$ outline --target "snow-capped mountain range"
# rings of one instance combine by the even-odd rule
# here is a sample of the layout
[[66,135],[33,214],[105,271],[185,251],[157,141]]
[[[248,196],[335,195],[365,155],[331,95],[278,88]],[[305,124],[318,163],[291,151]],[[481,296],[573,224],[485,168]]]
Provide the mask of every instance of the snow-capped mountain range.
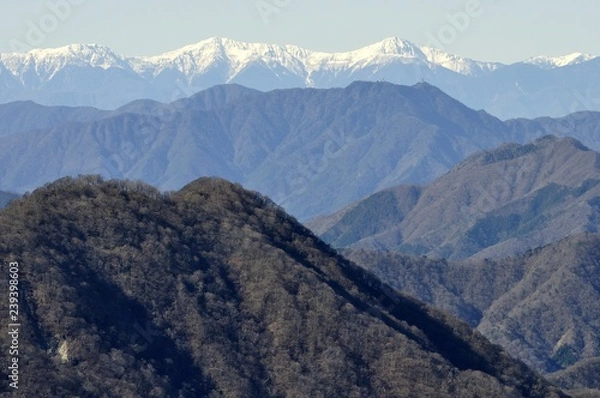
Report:
[[[439,87],[474,108],[482,108],[502,118],[522,116],[530,117],[546,115],[559,116],[578,110],[600,108],[600,101],[594,103],[598,81],[600,58],[578,53],[560,57],[536,57],[513,65],[473,60],[432,48],[418,46],[404,39],[392,38],[349,52],[331,53],[311,51],[292,45],[278,45],[241,42],[223,38],[212,38],[161,55],[142,57],[125,57],[104,46],[75,44],[56,49],[39,49],[24,53],[0,54],[0,102],[30,100],[49,105],[93,106],[106,109],[116,108],[135,99],[146,98],[168,102],[218,84],[235,83],[261,90],[298,87],[328,88],[346,86],[356,80],[384,80],[402,84],[412,84],[424,80]],[[590,65],[594,76],[591,84],[582,85],[580,68]],[[548,101],[549,90],[564,99],[566,89],[567,105],[560,101]],[[538,71],[533,80],[528,75]]]

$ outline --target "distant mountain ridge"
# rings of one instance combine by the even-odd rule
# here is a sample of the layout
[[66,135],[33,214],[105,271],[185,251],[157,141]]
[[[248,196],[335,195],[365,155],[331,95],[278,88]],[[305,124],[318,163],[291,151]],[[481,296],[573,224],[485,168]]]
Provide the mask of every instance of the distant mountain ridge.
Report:
[[167,102],[182,98],[215,85],[235,83],[265,91],[280,88],[314,87],[319,88],[344,87],[357,80],[385,80],[400,84],[414,84],[420,81],[426,81],[441,88],[471,107],[483,109],[503,119],[514,117],[560,116],[583,110],[600,110],[600,58],[585,54],[573,54],[562,57],[537,57],[512,65],[477,61],[431,48],[421,47],[406,40],[393,37],[356,50],[342,53],[327,53],[307,50],[297,46],[248,43],[215,37],[161,55],[141,57],[128,57],[117,54],[109,48],[94,44],[76,44],[56,49],[37,49],[26,53],[0,54],[0,102],[30,100],[49,105],[92,106],[104,109],[114,109],[134,100],[144,98]]
[[99,174],[111,178],[140,179],[166,190],[178,189],[200,176],[220,176],[265,193],[297,217],[304,219],[331,212],[380,190],[402,184],[426,184],[474,152],[495,147],[507,142],[525,143],[546,134],[573,136],[600,150],[600,113],[584,112],[559,119],[514,120],[503,122],[483,111],[474,111],[426,82],[409,87],[383,82],[356,82],[343,89],[298,89],[276,90],[265,93],[236,85],[218,86],[170,104],[163,104],[148,100],[138,100],[109,113],[89,108],[43,107],[28,102],[0,105],[0,148],[12,148],[0,152],[0,190],[22,193],[64,176]]
[[326,241],[337,247],[351,247],[396,251],[408,254],[433,256],[437,258],[460,259],[475,256],[479,258],[503,258],[555,242],[568,235],[600,231],[600,154],[591,150],[572,138],[561,138],[546,136],[526,145],[506,144],[495,149],[474,154],[454,167],[446,174],[425,187],[402,186],[379,192],[328,217],[316,220],[309,224]]

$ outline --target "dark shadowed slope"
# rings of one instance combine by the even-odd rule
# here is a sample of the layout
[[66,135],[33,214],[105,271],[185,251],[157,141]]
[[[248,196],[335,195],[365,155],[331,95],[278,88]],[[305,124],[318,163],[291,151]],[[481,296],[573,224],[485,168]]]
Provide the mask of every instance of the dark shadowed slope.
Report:
[[589,377],[597,367],[600,350],[600,234],[580,234],[512,259],[494,260],[473,260],[460,263],[422,258],[409,258],[396,253],[385,253],[353,249],[345,250],[344,254],[398,289],[437,307],[450,312],[469,322],[492,341],[503,346],[513,355],[545,374],[553,373],[552,378],[562,386],[569,389],[585,387],[599,389],[598,377]]
[[[0,212],[0,259],[19,262],[21,387],[17,396],[98,396],[323,397],[407,396],[456,397],[539,397],[560,396],[538,376],[466,326],[382,285],[375,277],[342,258],[266,198],[221,180],[201,179],[168,196],[145,185],[86,177],[77,180],[65,179],[38,190]],[[7,348],[7,333],[1,335],[3,351]],[[0,292],[7,298],[6,282]],[[1,313],[8,313],[3,299]]]
[[403,186],[380,192],[347,207],[334,215],[315,220],[308,225],[325,240],[337,247],[355,247],[392,250],[410,254],[426,255],[440,258],[461,259],[473,256],[480,258],[502,258],[557,241],[568,235],[584,232],[597,232],[600,227],[600,155],[573,139],[548,136],[526,145],[508,144],[491,151],[481,152],[466,159],[449,172],[426,187]]

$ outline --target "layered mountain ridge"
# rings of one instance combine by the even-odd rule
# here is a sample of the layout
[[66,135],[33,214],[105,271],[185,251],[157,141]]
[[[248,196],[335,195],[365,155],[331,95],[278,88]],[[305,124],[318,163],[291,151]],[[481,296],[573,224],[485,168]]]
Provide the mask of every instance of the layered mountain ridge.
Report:
[[0,146],[11,151],[0,151],[0,190],[22,193],[64,176],[99,174],[109,178],[140,179],[166,190],[176,189],[201,176],[220,176],[265,193],[296,216],[304,220],[317,215],[329,213],[379,190],[403,184],[427,184],[473,152],[493,148],[507,142],[525,143],[547,134],[575,137],[599,150],[600,113],[582,112],[558,119],[514,120],[503,122],[483,111],[474,111],[426,82],[409,87],[383,82],[356,82],[343,89],[298,89],[276,90],[265,93],[235,85],[218,86],[188,98],[168,104],[138,100],[112,112],[83,108],[48,108],[25,102],[0,106]]

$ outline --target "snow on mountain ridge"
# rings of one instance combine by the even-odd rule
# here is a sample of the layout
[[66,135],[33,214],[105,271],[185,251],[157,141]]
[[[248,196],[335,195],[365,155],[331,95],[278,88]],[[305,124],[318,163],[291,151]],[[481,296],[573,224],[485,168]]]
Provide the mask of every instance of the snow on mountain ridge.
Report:
[[464,75],[478,75],[484,72],[492,72],[505,64],[496,62],[487,62],[477,61],[459,56],[454,54],[447,53],[435,48],[425,47],[421,49],[427,58],[427,60],[433,64],[441,66]]
[[64,47],[49,49],[35,49],[25,53],[16,53],[0,54],[0,60],[11,72],[16,73],[19,66],[28,63],[35,63],[39,65],[57,63],[64,65],[68,64],[85,65],[96,67],[101,67],[105,69],[115,66],[123,66],[124,62],[124,58],[114,52],[108,47],[95,44],[73,44]]
[[424,55],[418,46],[408,41],[395,37],[385,38],[384,40],[351,52],[355,54],[363,54],[369,52],[388,55],[398,55],[409,58],[423,58]]
[[597,58],[597,56],[577,52],[571,54],[555,57],[541,56],[537,56],[523,61],[523,63],[532,64],[547,69],[551,69],[574,65],[589,61],[593,59]]
[[50,80],[62,69],[67,66],[92,67],[98,67],[106,70],[112,67],[124,68],[125,69],[130,67],[123,57],[115,53],[108,47],[95,44],[74,44],[63,47],[50,49],[35,49],[25,53],[18,53],[0,54],[0,62],[16,77],[20,78],[21,82],[25,83],[25,76],[31,77],[32,71],[38,79],[38,83],[43,83]]
[[348,52],[329,53],[308,50],[294,45],[282,45],[242,42],[215,37],[169,52],[155,56],[130,58],[134,69],[141,73],[152,68],[154,77],[167,69],[174,68],[190,79],[200,70],[207,69],[219,62],[228,69],[227,74],[229,80],[233,79],[236,75],[253,63],[262,61],[268,66],[280,65],[289,71],[304,78],[310,87],[311,75],[327,69],[331,70],[335,73],[340,70],[362,67],[369,63],[387,63],[393,60],[400,60],[404,63],[417,62],[428,64],[427,58],[417,46],[407,41],[396,38],[389,38],[374,44]]
[[256,61],[263,60],[267,63],[276,63],[293,70],[303,69],[294,55],[288,53],[286,46],[241,42],[223,38],[214,37],[179,49],[155,56],[132,58],[136,70],[155,68],[155,75],[166,69],[174,67],[189,78],[200,71],[209,68],[217,63],[221,63],[228,68],[228,76],[232,78],[251,63]]

